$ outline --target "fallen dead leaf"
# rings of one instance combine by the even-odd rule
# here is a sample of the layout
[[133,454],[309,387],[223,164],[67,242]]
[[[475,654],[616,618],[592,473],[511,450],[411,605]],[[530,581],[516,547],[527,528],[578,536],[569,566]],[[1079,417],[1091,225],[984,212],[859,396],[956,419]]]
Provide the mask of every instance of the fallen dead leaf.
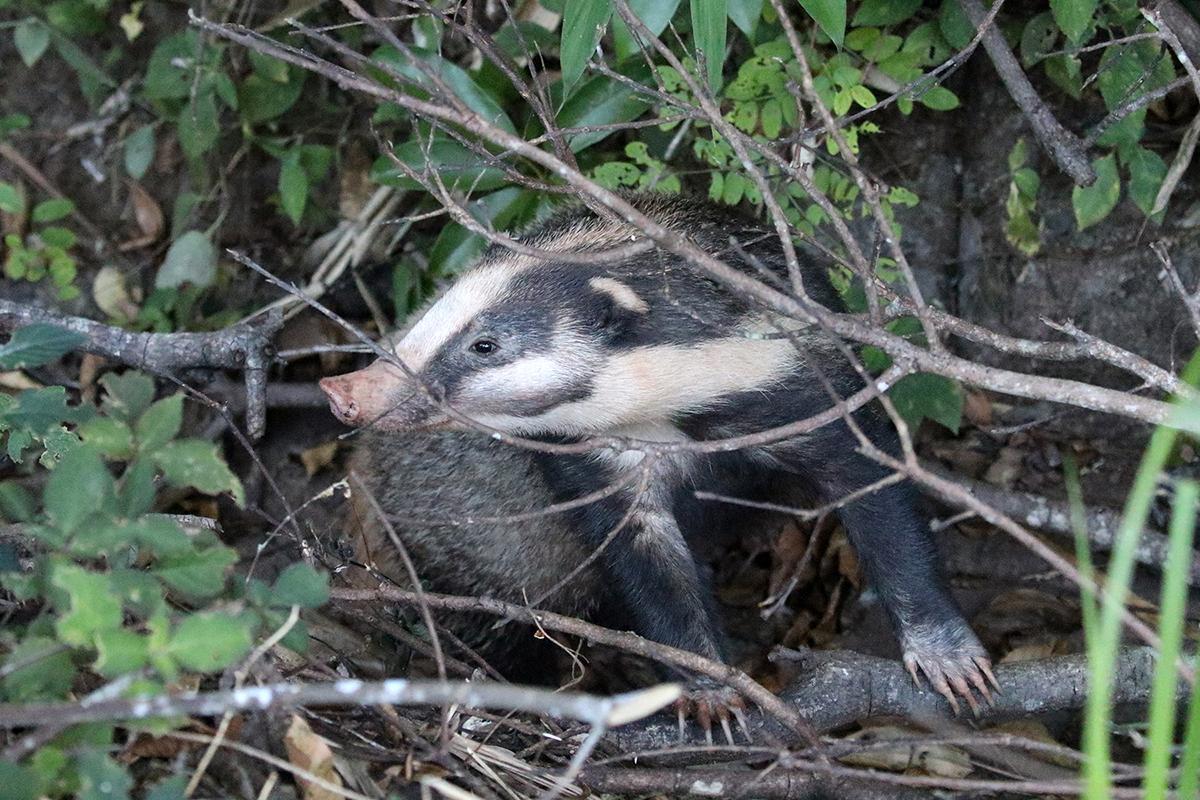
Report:
[[93,281],[92,290],[94,301],[103,312],[120,321],[130,321],[138,315],[139,308],[128,291],[124,275],[120,270],[112,266],[105,266],[98,271]]
[[350,146],[342,164],[339,191],[339,212],[344,219],[356,219],[376,189],[370,178],[371,158],[360,143],[355,142]]
[[[1043,723],[1030,719],[1018,719],[1003,722],[985,729],[990,733],[1008,734],[1047,744],[1061,744],[1051,734]],[[1068,768],[1075,768],[1078,761],[1066,754],[1060,754],[1037,750],[1029,750],[1025,753],[1031,757],[1045,762]]]
[[130,180],[128,184],[130,189],[130,197],[137,223],[140,231],[140,235],[120,244],[117,249],[123,252],[147,247],[160,239],[165,227],[164,215],[157,201],[137,182]]
[[[928,745],[897,742],[895,746],[880,746],[842,756],[838,760],[852,765],[898,772],[915,770],[933,776],[959,779],[968,776],[973,770],[970,758],[963,749],[946,745]],[[868,728],[854,733],[847,738],[864,742],[878,742],[890,740],[910,740],[923,734],[916,729],[888,725]]]
[[[344,785],[334,766],[334,755],[328,741],[314,732],[305,720],[297,715],[293,715],[284,740],[289,762],[337,786]],[[297,781],[306,800],[338,800],[341,795],[298,777]]]
[[978,427],[987,427],[991,425],[993,420],[993,409],[991,401],[984,393],[975,391],[968,391],[965,396],[964,401],[963,413],[971,423]]

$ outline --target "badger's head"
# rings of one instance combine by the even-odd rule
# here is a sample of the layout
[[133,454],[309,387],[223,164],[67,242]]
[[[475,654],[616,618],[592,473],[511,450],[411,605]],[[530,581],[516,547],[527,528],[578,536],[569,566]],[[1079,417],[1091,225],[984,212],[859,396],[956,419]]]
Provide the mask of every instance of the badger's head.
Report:
[[[677,281],[666,291],[656,256],[638,257],[644,264],[605,265],[538,260],[496,250],[463,275],[400,336],[393,352],[410,374],[382,358],[363,370],[320,381],[335,415],[347,424],[395,431],[457,425],[442,405],[489,427],[517,435],[588,435],[632,426],[669,422],[680,414],[706,408],[735,392],[759,389],[781,378],[795,352],[786,341],[747,338],[747,318],[709,284],[691,286]],[[599,243],[595,227],[583,243],[577,229],[555,239],[543,234],[534,242],[539,248],[566,251],[629,240],[628,230]]]

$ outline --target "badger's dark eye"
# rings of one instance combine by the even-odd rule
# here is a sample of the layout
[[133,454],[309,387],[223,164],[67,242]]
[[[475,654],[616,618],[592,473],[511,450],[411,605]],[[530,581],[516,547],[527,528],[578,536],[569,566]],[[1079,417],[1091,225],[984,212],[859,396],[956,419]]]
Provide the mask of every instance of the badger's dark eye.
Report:
[[499,349],[499,345],[494,340],[484,338],[474,341],[470,346],[471,352],[481,355],[490,355],[494,353]]

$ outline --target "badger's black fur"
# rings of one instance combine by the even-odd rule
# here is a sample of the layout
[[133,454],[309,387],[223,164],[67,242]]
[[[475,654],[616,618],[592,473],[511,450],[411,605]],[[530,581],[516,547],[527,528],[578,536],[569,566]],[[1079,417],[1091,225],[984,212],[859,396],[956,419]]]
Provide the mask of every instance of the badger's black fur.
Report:
[[[576,442],[598,433],[675,444],[757,433],[815,415],[863,386],[842,345],[820,330],[779,318],[704,276],[668,251],[652,248],[620,260],[591,263],[518,255],[495,245],[402,337],[395,352],[432,391],[418,392],[412,379],[380,361],[361,373],[323,382],[337,414],[350,423],[400,430],[448,420],[433,397],[485,425],[543,441]],[[568,513],[536,534],[523,530],[536,562],[505,558],[503,537],[475,530],[465,550],[460,547],[463,528],[445,531],[450,564],[430,545],[421,558],[432,580],[457,591],[510,595],[517,584],[542,585],[578,564],[551,562],[593,551],[627,517],[623,530],[605,547],[593,588],[627,615],[625,625],[653,639],[718,659],[726,654],[711,612],[711,594],[692,554],[697,541],[738,531],[739,510],[695,497],[697,490],[781,503],[833,503],[888,476],[888,470],[858,452],[858,441],[845,421],[839,420],[796,438],[721,453],[625,451],[569,455],[510,451],[505,457],[518,480],[481,481],[468,489],[474,509],[530,505],[528,471],[535,466],[544,483],[535,488],[563,502],[597,491],[630,470],[644,471],[645,492],[635,493],[639,480],[603,500]],[[891,483],[839,507],[838,514],[897,632],[910,670],[920,669],[953,702],[952,691],[971,699],[971,686],[984,693],[989,661],[949,595],[928,525],[918,512],[911,485]],[[788,286],[779,240],[760,225],[709,203],[650,195],[628,195],[638,209],[739,270]],[[598,251],[638,240],[637,231],[581,207],[559,213],[520,237],[529,247],[558,252]],[[880,410],[870,405],[853,415],[858,428],[881,450],[897,453],[898,437]],[[829,309],[840,305],[821,264],[806,254],[801,263],[806,294]],[[446,567],[457,569],[473,554],[480,579],[469,585],[447,581]],[[399,524],[413,510],[393,494],[389,507]],[[405,445],[380,432],[371,447],[377,452]],[[560,538],[572,545],[532,547],[538,535]],[[447,468],[426,490],[464,477]],[[439,499],[420,496],[419,501],[435,507]]]

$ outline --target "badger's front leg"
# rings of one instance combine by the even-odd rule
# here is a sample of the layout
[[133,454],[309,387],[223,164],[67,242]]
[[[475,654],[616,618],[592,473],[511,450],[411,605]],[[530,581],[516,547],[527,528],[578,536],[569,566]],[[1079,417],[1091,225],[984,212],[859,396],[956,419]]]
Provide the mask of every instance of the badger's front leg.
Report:
[[[900,642],[905,665],[916,681],[920,672],[957,712],[959,696],[975,711],[979,710],[973,689],[985,700],[991,700],[988,685],[996,686],[989,657],[951,597],[930,528],[918,509],[915,489],[908,482],[888,485],[843,505],[837,513],[846,530],[868,580],[877,593]],[[834,503],[887,477],[890,471],[858,452],[858,441],[842,421],[825,427],[813,435],[773,448],[771,453],[793,471],[802,472],[816,488],[823,503]],[[896,451],[896,436],[886,424],[868,411],[857,416],[860,429],[884,450]]]
[[[713,611],[712,595],[683,536],[672,506],[678,471],[669,464],[651,467],[650,480],[641,491],[627,491],[590,506],[584,513],[582,529],[591,547],[604,547],[602,558],[613,588],[633,630],[644,637],[718,661],[725,661],[725,644]],[[694,716],[710,742],[712,720],[719,721],[729,742],[733,742],[729,721],[731,715],[747,730],[741,711],[745,707],[737,693],[703,676],[679,704],[681,735],[684,715]]]

